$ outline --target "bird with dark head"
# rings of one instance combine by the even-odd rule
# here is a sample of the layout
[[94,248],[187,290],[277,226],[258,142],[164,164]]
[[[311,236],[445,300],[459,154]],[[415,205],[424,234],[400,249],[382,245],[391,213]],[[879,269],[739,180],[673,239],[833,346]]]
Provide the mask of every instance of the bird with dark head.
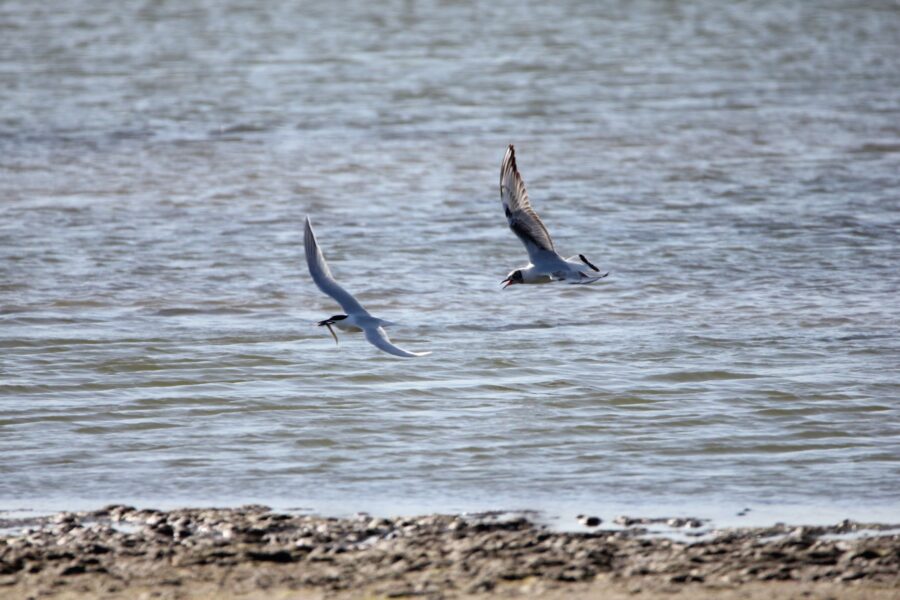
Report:
[[431,352],[412,352],[399,347],[392,343],[384,328],[394,324],[390,322],[372,315],[360,304],[358,300],[335,280],[315,237],[309,218],[307,217],[305,225],[304,244],[307,263],[312,279],[318,288],[337,302],[346,313],[335,315],[318,322],[318,326],[327,326],[337,344],[338,339],[332,327],[337,327],[343,331],[354,332],[362,331],[369,342],[379,349],[392,355],[406,358],[425,356]]
[[520,284],[524,283],[523,272],[518,269],[511,272],[500,284],[506,284],[502,286],[505,288],[514,284]]
[[574,284],[587,284],[596,282],[606,277],[608,273],[601,274],[599,269],[582,254],[565,259],[556,251],[554,244],[546,227],[532,207],[523,179],[517,168],[514,145],[509,145],[501,165],[500,184],[501,201],[509,228],[523,242],[531,263],[526,266],[512,271],[502,283],[504,288],[514,284],[539,284],[554,281],[564,281]]

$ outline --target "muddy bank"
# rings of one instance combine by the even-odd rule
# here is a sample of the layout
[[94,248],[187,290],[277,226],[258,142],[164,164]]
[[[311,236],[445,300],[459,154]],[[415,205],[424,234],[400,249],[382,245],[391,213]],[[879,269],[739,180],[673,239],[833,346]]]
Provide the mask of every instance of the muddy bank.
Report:
[[[277,597],[283,593],[295,597],[356,595],[441,597],[519,594],[566,597],[646,591],[679,595],[689,590],[698,598],[701,590],[737,590],[762,590],[759,597],[772,598],[772,582],[779,582],[780,589],[825,590],[823,598],[837,590],[871,592],[873,599],[900,587],[900,534],[887,526],[846,522],[830,527],[789,527],[713,530],[681,540],[647,536],[648,519],[627,519],[628,527],[612,529],[602,524],[583,533],[552,532],[521,517],[506,515],[440,515],[387,519],[367,517],[340,519],[277,513],[258,506],[229,509],[137,510],[121,505],[92,512],[66,513],[31,520],[0,520],[0,597],[121,597],[141,590],[150,597]],[[699,520],[688,520],[683,525],[690,529]],[[864,530],[882,535],[860,535]]]

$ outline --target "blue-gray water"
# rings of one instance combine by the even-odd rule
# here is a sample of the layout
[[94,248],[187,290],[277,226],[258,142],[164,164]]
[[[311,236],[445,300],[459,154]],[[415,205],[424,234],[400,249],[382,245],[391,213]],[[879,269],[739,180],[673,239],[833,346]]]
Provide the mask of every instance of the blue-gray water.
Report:
[[[707,514],[751,507],[761,514],[900,518],[900,60],[900,10],[895,2],[445,2],[323,3],[211,1],[126,3],[8,0],[0,9],[0,506],[267,502],[331,512],[529,508]],[[595,286],[498,286],[508,271],[525,263],[525,250],[505,225],[497,187],[501,157],[512,141],[533,201],[564,256],[582,252],[611,276]],[[358,336],[343,336],[340,348],[314,322],[339,311],[310,281],[303,258],[301,221],[310,213],[333,272],[373,313],[404,325],[391,332],[397,344],[434,355],[406,362],[380,353]]]

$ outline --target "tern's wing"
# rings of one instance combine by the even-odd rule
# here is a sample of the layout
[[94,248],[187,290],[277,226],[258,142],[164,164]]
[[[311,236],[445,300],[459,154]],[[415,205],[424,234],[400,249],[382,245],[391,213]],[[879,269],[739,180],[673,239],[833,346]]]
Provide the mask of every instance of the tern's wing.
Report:
[[501,166],[500,184],[501,198],[507,220],[510,228],[524,244],[532,263],[536,264],[544,258],[547,252],[556,254],[552,240],[546,228],[531,206],[524,182],[517,169],[513,144],[509,146]]
[[347,314],[369,314],[353,296],[337,283],[332,274],[318,245],[308,216],[305,225],[305,234],[304,239],[306,259],[310,273],[318,288],[338,302]]
[[421,357],[432,353],[430,352],[420,352],[422,353],[411,352],[392,344],[385,331],[382,327],[373,327],[365,328],[365,334],[368,341],[380,349],[392,355],[403,357]]

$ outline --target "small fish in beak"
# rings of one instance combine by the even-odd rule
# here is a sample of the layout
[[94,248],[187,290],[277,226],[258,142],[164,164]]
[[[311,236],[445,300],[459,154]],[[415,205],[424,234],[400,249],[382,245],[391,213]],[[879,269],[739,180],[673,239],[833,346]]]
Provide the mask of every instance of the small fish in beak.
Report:
[[[318,322],[318,326],[326,326],[331,334],[335,341],[336,345],[340,345],[338,339],[331,325],[335,322],[335,317],[331,317],[333,318],[323,320]],[[344,315],[340,318],[346,318]]]
[[325,324],[335,341],[336,345],[340,345],[337,337],[333,329],[329,323]]

